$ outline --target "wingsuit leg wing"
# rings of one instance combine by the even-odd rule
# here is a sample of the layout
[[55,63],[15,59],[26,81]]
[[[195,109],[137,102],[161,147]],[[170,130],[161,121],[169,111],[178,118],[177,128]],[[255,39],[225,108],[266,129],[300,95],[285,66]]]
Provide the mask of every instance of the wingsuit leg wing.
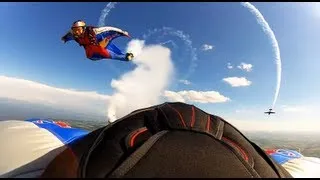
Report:
[[126,53],[122,52],[119,48],[112,43],[109,43],[106,48],[104,48],[100,46],[90,46],[86,48],[86,54],[88,59],[95,61],[105,59],[111,59],[123,61],[128,61],[132,60],[133,56],[133,54],[131,53]]
[[89,58],[91,60],[95,61],[105,59],[112,59],[112,57],[108,51],[104,48],[100,46],[90,46],[86,48],[86,52],[87,58]]
[[112,59],[116,59],[122,61],[128,61],[132,59],[133,58],[133,54],[131,53],[125,53],[123,52],[116,46],[111,42],[109,42],[106,48],[106,50],[110,55]]

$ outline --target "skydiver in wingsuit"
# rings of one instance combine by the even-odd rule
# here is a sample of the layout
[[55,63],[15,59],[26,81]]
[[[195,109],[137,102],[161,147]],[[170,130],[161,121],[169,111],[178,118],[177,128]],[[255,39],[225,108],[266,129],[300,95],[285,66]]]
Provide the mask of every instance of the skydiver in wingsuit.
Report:
[[105,59],[113,59],[123,61],[129,61],[133,59],[133,54],[129,52],[130,53],[125,53],[121,51],[121,50],[111,42],[116,38],[121,36],[125,36],[130,38],[129,33],[118,28],[109,26],[101,27],[87,26],[83,20],[78,20],[73,23],[70,31],[60,39],[65,43],[71,40],[75,40],[79,45],[84,47],[86,53],[86,57],[91,60],[95,61]]

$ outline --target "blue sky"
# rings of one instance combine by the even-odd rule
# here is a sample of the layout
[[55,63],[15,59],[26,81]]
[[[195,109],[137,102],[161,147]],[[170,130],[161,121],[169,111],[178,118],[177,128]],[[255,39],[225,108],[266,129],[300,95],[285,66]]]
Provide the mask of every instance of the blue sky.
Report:
[[[163,35],[163,32],[153,34],[144,43],[149,44],[156,44],[171,40],[177,47],[169,43],[164,45],[171,50],[176,76],[175,81],[166,89],[175,92],[186,90],[203,91],[216,91],[231,101],[216,103],[199,103],[191,102],[206,110],[228,118],[240,119],[253,118],[251,113],[235,113],[250,109],[257,119],[266,120],[262,112],[271,106],[276,84],[276,68],[273,49],[269,39],[251,13],[239,3],[118,3],[110,12],[105,21],[105,25],[118,27],[128,31],[133,38],[143,40],[143,35],[156,28],[169,27],[173,29],[182,31],[191,41],[197,57],[197,66],[194,72],[187,77],[191,84],[187,85],[178,82],[188,73],[192,56],[184,40],[174,35]],[[0,16],[2,40],[0,44],[0,76],[12,77],[36,82],[57,88],[96,92],[103,95],[111,95],[114,91],[110,85],[112,79],[119,79],[122,74],[133,70],[136,66],[132,63],[126,63],[115,61],[106,61],[93,62],[85,58],[84,50],[73,42],[63,44],[60,39],[75,20],[82,19],[91,25],[98,25],[99,18],[103,9],[108,3],[0,3]],[[263,15],[274,32],[279,44],[282,62],[282,80],[279,97],[275,108],[283,114],[292,114],[282,110],[286,108],[319,107],[320,81],[316,80],[320,68],[319,64],[320,54],[319,47],[320,33],[319,13],[315,7],[320,7],[320,4],[313,5],[306,3],[252,3]],[[244,77],[252,83],[248,86],[234,87],[222,80],[229,77]],[[130,39],[120,38],[114,41],[123,51]],[[237,68],[241,63],[252,64],[252,70],[248,72],[244,70]],[[213,49],[206,51],[201,50],[204,44],[212,45]],[[275,120],[287,119],[291,117],[278,115]],[[232,69],[227,69],[228,63],[232,65]],[[304,112],[311,116],[313,112]]]

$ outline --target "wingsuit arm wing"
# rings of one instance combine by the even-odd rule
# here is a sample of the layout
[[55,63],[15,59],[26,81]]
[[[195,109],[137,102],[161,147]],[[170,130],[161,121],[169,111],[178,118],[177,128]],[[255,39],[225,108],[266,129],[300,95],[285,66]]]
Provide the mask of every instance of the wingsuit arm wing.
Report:
[[116,38],[122,36],[130,37],[129,33],[128,32],[118,28],[109,26],[106,26],[102,27],[98,27],[93,29],[94,33],[95,33],[98,40],[99,41],[101,41],[107,38],[108,39],[111,41]]
[[74,40],[73,36],[71,32],[72,31],[68,31],[64,36],[62,36],[61,40],[65,43],[71,40]]

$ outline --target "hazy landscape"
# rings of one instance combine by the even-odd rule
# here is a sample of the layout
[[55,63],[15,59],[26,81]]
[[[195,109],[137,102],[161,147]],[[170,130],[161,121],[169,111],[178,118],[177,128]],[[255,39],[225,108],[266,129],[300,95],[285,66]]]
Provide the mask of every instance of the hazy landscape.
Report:
[[105,116],[91,113],[87,113],[83,111],[77,110],[67,109],[63,107],[57,107],[49,105],[43,104],[34,103],[23,101],[5,98],[0,98],[0,121],[3,120],[15,119],[16,120],[32,118],[45,118],[68,119],[75,119],[83,121],[87,121],[88,120],[96,122],[103,121],[106,119]]
[[[22,101],[18,101],[1,98],[0,105],[0,120],[24,120],[30,118],[51,118],[57,120],[61,120],[69,123],[72,127],[76,127],[92,131],[101,127],[107,125],[107,121],[106,117],[100,116],[96,116],[88,114],[84,114],[80,112],[73,112],[61,109],[56,109],[49,106],[39,105],[38,104],[22,103]],[[320,157],[320,133],[317,134],[313,133],[304,133],[300,132],[296,133],[282,132],[243,132],[246,136],[258,145],[264,149],[269,148],[284,148],[293,149],[299,151],[306,156]]]
[[[300,133],[278,132],[243,132],[248,138],[264,149],[271,148],[284,148],[288,149],[297,150],[305,156],[320,157],[320,134],[309,133],[305,133],[299,132]],[[92,121],[86,121],[68,120],[64,120],[74,127],[83,128],[92,131],[106,125],[106,122],[96,121],[98,122]]]
[[309,133],[305,132],[305,133],[300,132],[300,133],[278,132],[272,132],[274,133],[266,132],[245,132],[245,135],[251,140],[264,149],[271,148],[284,148],[289,149],[296,150],[303,154],[304,156],[319,157],[320,157],[320,133],[314,134],[316,133]]

